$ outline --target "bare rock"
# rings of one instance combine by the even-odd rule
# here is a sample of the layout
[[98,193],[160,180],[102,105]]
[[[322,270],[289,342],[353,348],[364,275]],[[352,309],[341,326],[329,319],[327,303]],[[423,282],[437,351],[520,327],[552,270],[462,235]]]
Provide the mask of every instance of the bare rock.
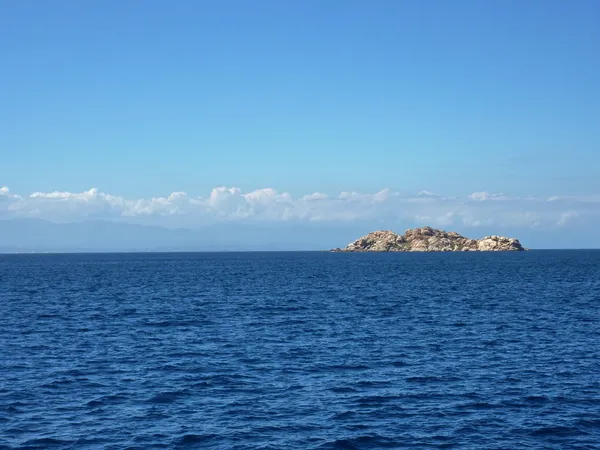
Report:
[[389,230],[383,230],[381,231],[376,231],[364,236],[349,244],[343,251],[359,252],[364,251],[378,252],[401,251],[406,251],[406,242],[403,237]]
[[477,242],[477,246],[479,251],[517,251],[524,250],[520,243],[517,239],[504,237],[500,236],[488,236],[481,239]]
[[420,251],[424,252],[451,251],[520,251],[525,250],[517,239],[498,236],[487,236],[479,240],[467,238],[455,232],[448,232],[426,226],[421,228],[409,229],[402,235],[386,230],[372,232],[356,240],[343,249],[335,249],[331,251],[340,252],[413,252]]

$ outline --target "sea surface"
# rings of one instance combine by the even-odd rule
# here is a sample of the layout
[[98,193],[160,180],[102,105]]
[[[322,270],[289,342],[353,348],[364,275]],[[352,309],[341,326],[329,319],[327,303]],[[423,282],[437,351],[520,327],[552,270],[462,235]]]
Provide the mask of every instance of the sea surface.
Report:
[[375,449],[379,448],[544,449],[600,449],[600,251],[532,251],[519,253],[342,254],[328,253],[214,253],[47,255],[0,255],[0,449]]

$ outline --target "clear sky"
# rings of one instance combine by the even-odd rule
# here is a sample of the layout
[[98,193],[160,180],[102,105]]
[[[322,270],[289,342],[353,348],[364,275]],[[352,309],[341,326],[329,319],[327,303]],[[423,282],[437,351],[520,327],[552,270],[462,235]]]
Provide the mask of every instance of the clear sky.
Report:
[[458,1],[269,1],[151,1],[55,1],[0,1],[0,185],[23,197],[36,193],[83,193],[92,188],[130,200],[167,197],[172,191],[207,197],[216,186],[238,187],[243,194],[268,187],[296,198],[316,192],[337,196],[343,191],[375,194],[385,188],[405,196],[426,190],[441,196],[465,196],[482,192],[513,197],[596,196],[600,193],[600,7],[598,0]]

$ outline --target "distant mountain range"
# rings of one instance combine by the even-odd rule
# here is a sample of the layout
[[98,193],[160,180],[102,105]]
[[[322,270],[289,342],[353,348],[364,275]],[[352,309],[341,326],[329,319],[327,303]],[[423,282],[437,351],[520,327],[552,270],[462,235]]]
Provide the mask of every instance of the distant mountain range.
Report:
[[[298,223],[284,222],[262,223],[242,223],[226,222],[195,229],[185,228],[174,229],[165,227],[96,220],[67,223],[58,223],[37,219],[0,220],[0,253],[45,252],[122,252],[169,251],[269,251],[324,250],[336,247],[345,247],[359,236],[375,229],[400,229],[411,228],[398,223],[372,222],[353,223],[335,222],[312,222]],[[562,229],[504,228],[467,228],[467,234],[479,237],[491,234],[517,235],[525,247],[536,249],[547,248],[600,248],[595,230],[583,230],[579,233],[569,233]]]
[[160,227],[102,221],[88,221],[72,223],[56,223],[35,219],[14,219],[12,220],[0,220],[0,252],[6,253],[23,252],[68,252],[153,251],[247,251],[270,250],[319,250],[331,247],[332,244],[344,245],[364,227],[348,227],[313,225],[297,225],[283,224],[257,225],[230,223],[209,226],[199,229],[172,229]]

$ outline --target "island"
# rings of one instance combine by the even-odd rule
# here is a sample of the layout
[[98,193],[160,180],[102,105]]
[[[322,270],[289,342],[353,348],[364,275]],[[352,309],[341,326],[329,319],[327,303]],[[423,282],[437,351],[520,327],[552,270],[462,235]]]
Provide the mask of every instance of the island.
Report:
[[332,252],[440,252],[473,251],[521,251],[526,250],[517,239],[500,236],[487,236],[481,239],[473,239],[467,238],[455,232],[449,232],[426,226],[421,228],[409,229],[402,236],[390,230],[384,230],[372,232],[352,242],[344,248],[331,249]]

